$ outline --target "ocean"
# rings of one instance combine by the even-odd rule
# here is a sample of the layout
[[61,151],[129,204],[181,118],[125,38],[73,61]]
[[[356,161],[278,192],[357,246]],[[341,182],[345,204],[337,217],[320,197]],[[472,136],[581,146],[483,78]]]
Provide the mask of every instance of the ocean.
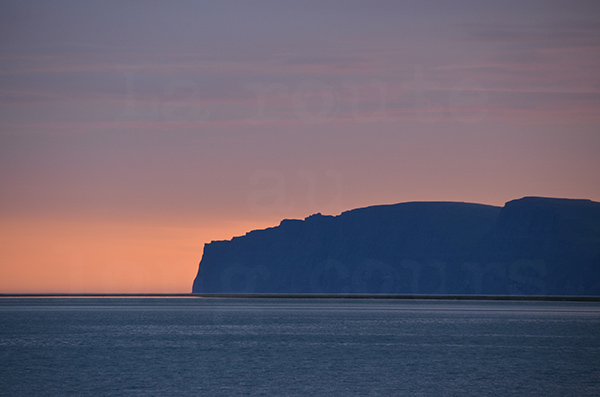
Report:
[[580,302],[328,299],[106,298],[1,298],[0,303],[0,394],[10,396],[55,395],[99,396],[107,395],[287,396],[600,396],[600,302]]

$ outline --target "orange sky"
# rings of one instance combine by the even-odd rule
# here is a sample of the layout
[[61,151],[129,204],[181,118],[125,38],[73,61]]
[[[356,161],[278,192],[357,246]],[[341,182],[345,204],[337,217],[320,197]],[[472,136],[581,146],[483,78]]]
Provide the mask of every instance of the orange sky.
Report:
[[4,221],[0,230],[3,247],[3,265],[0,269],[0,292],[5,293],[87,293],[91,292],[108,293],[180,293],[189,292],[201,257],[204,242],[213,239],[231,238],[231,234],[242,234],[253,226],[245,224],[208,225],[204,228],[178,227],[150,223],[128,224],[111,221],[85,221],[41,220],[26,220]]
[[532,195],[600,200],[600,73],[600,8],[594,2],[510,1],[487,3],[473,1],[391,2],[308,1],[295,4],[263,2],[166,2],[140,3],[4,1],[0,8],[0,293],[66,292],[189,293],[205,243],[244,234],[249,230],[277,225],[282,218],[302,218],[317,212],[335,215],[352,208],[405,201],[464,201],[500,205],[509,200]]

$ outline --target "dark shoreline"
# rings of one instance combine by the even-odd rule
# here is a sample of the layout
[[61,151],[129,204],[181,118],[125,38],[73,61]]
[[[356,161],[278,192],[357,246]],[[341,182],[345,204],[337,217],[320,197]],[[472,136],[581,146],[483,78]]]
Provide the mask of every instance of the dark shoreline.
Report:
[[68,293],[40,293],[6,294],[1,293],[0,298],[255,298],[264,299],[275,298],[280,299],[284,298],[291,299],[377,299],[400,300],[462,300],[471,301],[475,300],[494,301],[581,301],[600,302],[600,296],[529,296],[507,295],[427,295],[405,294],[288,294],[266,293],[218,293],[190,294],[126,293],[119,294],[89,293],[78,294]]

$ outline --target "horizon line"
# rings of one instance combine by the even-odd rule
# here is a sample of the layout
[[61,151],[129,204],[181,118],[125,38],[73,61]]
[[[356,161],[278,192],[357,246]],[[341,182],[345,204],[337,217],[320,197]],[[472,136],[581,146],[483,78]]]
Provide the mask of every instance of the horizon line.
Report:
[[600,296],[566,295],[483,295],[413,294],[369,294],[301,293],[0,293],[0,298],[225,298],[278,299],[379,299],[402,300],[467,300],[530,301],[583,301],[600,302]]

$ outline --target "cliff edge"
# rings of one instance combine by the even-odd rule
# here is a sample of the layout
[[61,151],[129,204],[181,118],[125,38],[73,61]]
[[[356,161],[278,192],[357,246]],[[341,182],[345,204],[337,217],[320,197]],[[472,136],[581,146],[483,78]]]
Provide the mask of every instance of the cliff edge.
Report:
[[600,295],[600,203],[584,200],[526,197],[506,203],[504,207],[452,202],[415,202],[367,207],[348,211],[336,216],[313,215],[303,220],[283,220],[278,227],[254,231],[228,241],[214,241],[205,245],[192,293],[356,293],[379,294],[479,294],[514,295]]

